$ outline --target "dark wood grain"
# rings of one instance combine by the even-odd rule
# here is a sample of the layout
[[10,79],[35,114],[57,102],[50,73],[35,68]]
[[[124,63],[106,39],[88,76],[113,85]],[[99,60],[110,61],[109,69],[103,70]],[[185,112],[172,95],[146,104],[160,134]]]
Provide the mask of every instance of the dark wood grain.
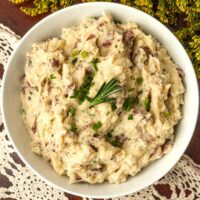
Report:
[[12,28],[13,31],[21,36],[22,36],[35,24],[39,21],[47,15],[42,15],[35,17],[28,17],[23,13],[20,11],[19,6],[17,6],[11,3],[7,0],[0,0],[0,22],[9,27]]
[[[36,17],[30,17],[22,13],[19,9],[19,7],[12,4],[7,0],[0,0],[0,22],[9,27],[15,32],[21,36],[22,36],[35,24],[47,15],[47,14]],[[196,128],[192,139],[189,146],[186,151],[186,152],[195,162],[200,163],[200,118],[198,118],[198,120]],[[65,193],[65,195],[69,197],[69,199],[74,200],[80,200],[80,198],[72,195],[69,195]],[[165,187],[161,185],[158,189],[161,192],[166,192],[166,187]],[[0,66],[0,75],[1,77],[3,73],[2,66]],[[200,81],[198,81],[199,87],[200,85]]]

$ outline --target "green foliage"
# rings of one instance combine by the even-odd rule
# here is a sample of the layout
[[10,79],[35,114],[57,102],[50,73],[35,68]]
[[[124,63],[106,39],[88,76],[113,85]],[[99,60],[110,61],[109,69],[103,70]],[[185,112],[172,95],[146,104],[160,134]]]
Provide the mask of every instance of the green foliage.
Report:
[[[195,22],[189,21],[187,21],[188,26],[177,31],[176,34],[176,35],[179,39],[184,45],[188,54],[190,57],[192,62],[198,78],[200,78],[200,37],[199,33],[200,29],[200,21],[197,21],[195,16],[194,21]],[[199,18],[200,20],[200,17]]]
[[[177,23],[182,19],[182,24],[184,24],[183,28],[175,32],[176,35],[179,39],[184,45],[192,61],[198,77],[200,78],[200,33],[199,35],[200,29],[200,0],[118,0],[118,2],[127,5],[137,8],[157,18],[162,22],[168,25],[176,27]],[[53,12],[61,8],[69,6],[78,1],[70,0],[8,0],[15,4],[20,4],[20,9],[28,15],[33,16],[44,13]],[[84,2],[101,1],[99,0],[82,0]],[[27,7],[22,6],[25,2],[31,5]],[[111,0],[104,0],[107,1],[113,1]],[[112,0],[115,2],[117,0]]]
[[135,0],[134,3],[135,7],[141,10],[142,10],[147,13],[151,15],[154,15],[153,8],[153,4],[152,0]]
[[194,66],[195,69],[198,77],[200,77],[200,35],[195,35],[191,38],[193,39],[189,42],[189,45],[188,52],[190,56],[192,59]]
[[193,53],[194,53],[197,60],[200,61],[200,36],[196,36],[198,35],[194,36],[193,35],[192,40],[189,44],[192,49],[191,49]]
[[16,4],[20,4],[25,2],[27,0],[9,0],[13,3]]
[[73,4],[75,2],[72,0],[8,0],[15,4],[21,4],[27,2],[31,3],[29,7],[24,7],[26,6],[21,5],[20,10],[21,8],[21,11],[28,15],[33,16],[35,16],[41,14],[50,12],[54,12],[61,8],[69,6]]

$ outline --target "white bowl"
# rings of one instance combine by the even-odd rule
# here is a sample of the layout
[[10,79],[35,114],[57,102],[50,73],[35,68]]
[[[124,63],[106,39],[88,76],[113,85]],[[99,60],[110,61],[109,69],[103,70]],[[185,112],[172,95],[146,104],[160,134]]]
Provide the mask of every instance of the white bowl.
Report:
[[[8,63],[6,71],[3,78],[1,108],[2,109],[4,125],[11,141],[17,152],[25,163],[40,177],[48,183],[60,189],[69,193],[86,197],[101,198],[109,198],[124,195],[138,191],[152,184],[163,176],[173,167],[183,154],[191,139],[196,124],[198,112],[199,100],[198,87],[196,77],[190,60],[183,47],[173,34],[167,28],[154,18],[136,9],[123,5],[112,3],[98,2],[100,3],[86,3],[73,6],[67,8],[59,11],[45,18],[32,28],[22,39],[20,43],[14,51]],[[171,152],[162,158],[154,162],[134,177],[129,178],[125,183],[119,184],[108,184],[108,183],[92,185],[88,184],[70,184],[67,177],[56,174],[50,164],[45,161],[31,151],[29,135],[22,121],[20,110],[21,105],[20,100],[20,77],[24,74],[25,56],[26,52],[30,51],[31,45],[35,42],[54,36],[60,36],[62,27],[69,27],[80,22],[83,17],[90,16],[100,16],[104,11],[109,12],[118,20],[125,22],[130,20],[136,22],[145,32],[155,36],[168,51],[173,60],[181,67],[185,74],[184,83],[186,87],[185,100],[185,104],[183,107],[183,117],[176,130],[175,143]]]

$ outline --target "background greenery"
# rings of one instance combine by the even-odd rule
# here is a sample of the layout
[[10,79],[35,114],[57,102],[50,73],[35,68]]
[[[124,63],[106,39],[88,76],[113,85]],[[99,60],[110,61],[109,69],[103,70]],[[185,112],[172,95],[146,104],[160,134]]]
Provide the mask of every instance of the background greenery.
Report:
[[[128,5],[139,9],[155,17],[168,26],[176,35],[185,47],[193,63],[198,78],[200,78],[200,0],[117,0],[112,2],[116,2]],[[81,1],[75,0],[8,0],[15,4],[18,4],[22,12],[33,17],[45,13],[50,12],[54,12],[59,9],[69,6],[75,3],[79,3]],[[90,2],[96,0],[83,0],[82,2]],[[113,1],[111,0],[105,0],[108,1]]]

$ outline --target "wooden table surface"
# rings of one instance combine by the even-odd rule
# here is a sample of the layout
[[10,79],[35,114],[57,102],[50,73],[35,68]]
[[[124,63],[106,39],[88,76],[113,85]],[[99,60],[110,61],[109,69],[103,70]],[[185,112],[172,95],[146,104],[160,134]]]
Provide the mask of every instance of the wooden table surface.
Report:
[[[35,17],[30,17],[22,13],[17,6],[12,4],[7,0],[0,0],[0,23],[1,23],[10,28],[16,33],[21,36],[22,36],[35,24],[47,15],[47,14],[42,15]],[[186,151],[186,154],[190,156],[194,161],[200,164],[200,117],[198,117],[198,121],[196,127],[193,137]],[[73,199],[77,200],[81,198],[77,197],[70,195],[69,194],[70,200]],[[3,73],[2,66],[0,66],[0,75],[1,77]],[[198,80],[198,83],[200,87],[200,80]]]

